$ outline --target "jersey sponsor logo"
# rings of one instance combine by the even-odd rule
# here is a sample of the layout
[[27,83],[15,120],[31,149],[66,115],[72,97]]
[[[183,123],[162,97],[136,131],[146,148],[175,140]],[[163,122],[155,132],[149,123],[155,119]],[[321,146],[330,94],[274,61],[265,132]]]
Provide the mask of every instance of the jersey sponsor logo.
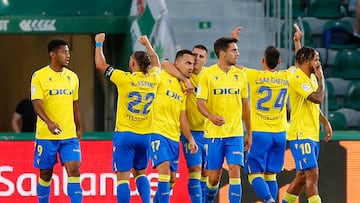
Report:
[[230,94],[240,94],[240,89],[238,88],[215,88],[217,89],[213,89],[213,94],[215,95]]
[[166,92],[166,96],[172,97],[173,98],[181,102],[183,102],[183,97],[177,93],[170,90],[167,90]]
[[50,96],[61,95],[71,95],[73,94],[73,90],[71,89],[51,89],[49,90],[49,94]]

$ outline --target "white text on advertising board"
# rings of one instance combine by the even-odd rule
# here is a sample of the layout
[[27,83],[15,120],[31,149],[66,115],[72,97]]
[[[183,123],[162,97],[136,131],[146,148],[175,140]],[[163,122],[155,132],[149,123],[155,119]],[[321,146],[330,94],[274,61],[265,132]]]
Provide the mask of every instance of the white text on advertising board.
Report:
[[0,31],[7,31],[7,26],[10,21],[8,20],[0,20]]
[[29,19],[25,20],[21,20],[21,23],[20,21],[19,26],[21,30],[26,32],[37,31],[56,31],[56,27],[55,26],[56,20],[54,19],[36,19],[30,20],[32,19]]

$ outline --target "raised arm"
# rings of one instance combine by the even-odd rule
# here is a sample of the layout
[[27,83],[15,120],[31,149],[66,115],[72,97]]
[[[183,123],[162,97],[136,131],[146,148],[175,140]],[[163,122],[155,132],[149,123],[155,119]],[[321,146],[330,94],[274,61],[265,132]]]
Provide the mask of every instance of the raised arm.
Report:
[[298,50],[302,47],[301,42],[302,33],[299,27],[295,22],[294,25],[293,25],[296,31],[295,31],[293,39],[295,48],[295,54],[296,54]]
[[159,58],[157,54],[153,48],[150,42],[149,41],[148,37],[145,35],[143,35],[139,37],[138,40],[146,49],[148,54],[149,54],[151,61],[151,67],[160,67],[160,62]]
[[239,27],[237,27],[233,30],[231,31],[230,36],[238,40],[240,39],[240,34],[242,29],[243,29],[240,25]]
[[106,69],[110,66],[106,61],[105,57],[103,53],[103,43],[105,40],[105,33],[100,33],[95,36],[95,47],[96,45],[95,52],[95,64],[97,69],[103,74],[105,73]]

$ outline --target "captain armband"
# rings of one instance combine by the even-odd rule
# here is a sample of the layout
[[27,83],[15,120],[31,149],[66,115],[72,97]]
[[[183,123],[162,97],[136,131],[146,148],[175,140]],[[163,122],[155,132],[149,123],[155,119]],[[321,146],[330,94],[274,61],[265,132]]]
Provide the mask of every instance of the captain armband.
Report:
[[114,70],[114,67],[112,66],[110,66],[106,68],[105,73],[104,72],[105,77],[110,78]]

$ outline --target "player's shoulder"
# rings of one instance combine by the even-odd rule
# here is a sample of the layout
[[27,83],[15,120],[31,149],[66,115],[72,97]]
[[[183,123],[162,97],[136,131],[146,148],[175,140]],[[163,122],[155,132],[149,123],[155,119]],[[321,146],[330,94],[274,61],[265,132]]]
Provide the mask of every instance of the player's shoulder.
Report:
[[36,77],[40,77],[44,75],[47,75],[49,73],[50,69],[49,65],[45,66],[44,66],[34,71],[32,75],[32,78]]
[[214,65],[211,65],[205,68],[203,68],[201,74],[208,74],[212,72],[218,68],[217,64],[212,64]]

